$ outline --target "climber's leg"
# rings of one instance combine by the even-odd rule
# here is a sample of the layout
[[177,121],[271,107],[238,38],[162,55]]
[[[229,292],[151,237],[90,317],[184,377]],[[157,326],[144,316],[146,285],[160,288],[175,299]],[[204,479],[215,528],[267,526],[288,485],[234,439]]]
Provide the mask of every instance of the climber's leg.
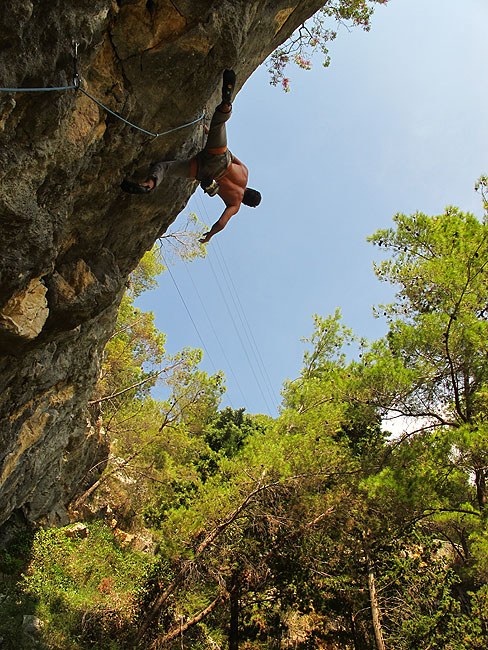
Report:
[[158,186],[161,182],[163,178],[170,176],[184,178],[195,178],[192,159],[186,159],[184,160],[161,161],[152,165],[148,175],[148,179],[143,185],[151,181],[153,181],[152,187]]
[[225,124],[230,117],[232,112],[232,105],[222,102],[215,110],[210,125],[206,144],[204,150],[209,153],[214,154],[219,154],[224,153],[227,148],[227,141],[226,128]]
[[[126,180],[120,185],[123,191],[135,194],[144,194],[158,186],[164,177],[196,178],[201,176],[213,178],[212,170],[205,170],[204,160],[206,156],[212,160],[215,155],[220,157],[215,159],[219,172],[222,165],[224,172],[230,161],[226,160],[230,155],[227,151],[227,138],[225,124],[232,114],[232,101],[236,78],[234,71],[226,69],[223,74],[222,97],[222,102],[216,109],[213,115],[209,129],[206,146],[197,158],[183,160],[161,161],[152,165],[149,172],[147,180],[139,184]],[[219,160],[222,154],[226,154],[224,161]]]
[[144,194],[150,191],[160,184],[163,178],[168,176],[184,178],[195,178],[197,165],[195,157],[193,159],[166,161],[161,161],[152,165],[149,172],[147,180],[140,184],[126,180],[121,183],[121,189],[126,192],[134,194]]
[[205,151],[212,154],[223,154],[227,148],[227,137],[225,124],[230,117],[232,112],[232,101],[236,77],[232,70],[225,70],[223,75],[222,98],[222,102],[215,110],[210,125],[206,144]]

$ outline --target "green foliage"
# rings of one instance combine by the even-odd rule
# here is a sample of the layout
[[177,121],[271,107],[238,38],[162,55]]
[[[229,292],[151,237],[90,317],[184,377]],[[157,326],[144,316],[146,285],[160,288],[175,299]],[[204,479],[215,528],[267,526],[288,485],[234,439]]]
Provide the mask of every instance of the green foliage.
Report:
[[115,333],[107,343],[104,353],[104,363],[101,377],[98,386],[98,394],[114,408],[118,408],[120,404],[149,394],[151,387],[155,385],[158,370],[167,359],[164,348],[165,336],[157,330],[154,324],[154,316],[152,312],[144,313],[134,307],[133,299],[127,294],[123,299],[120,308]]
[[475,191],[479,192],[481,195],[483,203],[483,207],[485,211],[486,215],[488,215],[488,176],[482,175],[477,181],[475,185]]
[[33,535],[32,531],[22,531],[22,534],[15,535],[9,543],[5,547],[0,549],[0,574],[5,576],[16,577],[22,570],[25,565],[26,560],[29,558]]
[[[0,604],[1,619],[5,626],[0,624],[2,634],[15,648],[28,642],[20,637],[20,623],[24,614],[35,614],[43,623],[41,637],[42,647],[67,650],[76,650],[87,647],[105,650],[123,647],[123,640],[134,621],[139,594],[138,590],[144,583],[153,562],[151,556],[122,548],[110,529],[99,522],[87,526],[87,537],[78,537],[70,531],[71,527],[56,529],[38,530],[33,539],[28,557],[24,556],[24,574],[16,583],[12,582],[9,590]],[[122,645],[115,641],[117,637]]]
[[158,256],[165,259],[169,264],[174,260],[186,262],[191,262],[197,257],[204,258],[207,252],[205,246],[200,243],[200,239],[207,226],[200,221],[195,213],[189,213],[186,217],[186,222],[180,230],[171,229],[162,235],[159,241],[160,246],[157,252]]
[[388,632],[386,638],[388,645],[399,650],[420,650],[428,648],[458,650],[468,650],[471,646],[466,643],[467,637],[472,621],[462,610],[460,602],[454,598],[455,587],[461,582],[450,566],[451,562],[449,556],[452,551],[449,547],[424,535],[416,533],[406,540],[397,540],[394,548],[383,551],[377,555],[378,587],[380,591],[380,604],[384,613],[384,624]]
[[208,446],[208,451],[201,456],[198,463],[198,470],[201,477],[204,481],[219,470],[219,462],[221,458],[234,458],[243,447],[247,439],[253,434],[263,432],[266,427],[265,423],[261,424],[255,419],[245,414],[243,408],[235,411],[228,407],[213,416],[203,429],[203,439]]
[[262,428],[256,426],[252,418],[244,414],[244,409],[240,409],[235,411],[229,407],[227,407],[213,418],[206,427],[204,431],[204,439],[211,449],[215,452],[222,452],[226,457],[230,458],[234,457],[243,446],[244,442],[252,433]]
[[93,523],[87,528],[88,535],[83,539],[70,538],[66,528],[41,530],[36,535],[32,548],[32,558],[25,579],[26,589],[41,600],[49,607],[59,604],[75,608],[82,607],[88,603],[103,603],[109,601],[113,604],[116,600],[122,608],[131,606],[132,594],[151,559],[146,555],[122,549],[110,530],[101,523]]
[[135,270],[131,274],[129,283],[130,295],[135,298],[141,295],[144,291],[153,289],[157,287],[157,282],[156,277],[166,269],[159,258],[159,252],[157,248],[153,248],[145,253]]
[[[486,502],[486,472],[488,448],[484,422],[486,417],[486,387],[488,380],[488,365],[486,351],[487,329],[485,289],[488,276],[488,229],[472,215],[466,214],[449,207],[443,215],[431,218],[419,213],[410,217],[395,215],[396,229],[378,231],[370,240],[391,252],[391,257],[375,267],[378,277],[398,285],[397,302],[382,308],[390,321],[390,329],[387,339],[390,362],[395,359],[397,368],[403,367],[408,373],[403,391],[392,391],[388,401],[380,395],[377,403],[386,409],[394,409],[403,415],[422,420],[424,431],[437,429],[447,436],[455,453],[458,467],[475,475],[477,505],[482,510]],[[378,363],[379,354],[373,351],[371,363]]]
[[[488,230],[472,216],[451,208],[438,217],[396,215],[394,228],[380,231],[370,239],[390,254],[376,269],[379,277],[399,287],[394,304],[380,307],[389,322],[388,336],[371,343],[359,338],[343,324],[339,310],[327,318],[314,315],[314,329],[306,344],[300,376],[284,385],[281,413],[275,420],[219,406],[225,388],[222,373],[210,376],[199,369],[202,351],[186,349],[170,357],[164,351],[164,337],[154,326],[152,315],[137,312],[131,294],[123,301],[116,333],[108,345],[97,400],[105,428],[113,438],[107,468],[86,497],[92,511],[115,526],[150,537],[155,543],[154,556],[138,554],[119,545],[106,525],[90,523],[88,539],[69,539],[65,530],[37,532],[30,554],[29,566],[2,608],[10,623],[20,615],[16,600],[45,621],[44,636],[51,648],[132,648],[139,630],[144,648],[224,648],[238,619],[241,650],[272,649],[280,647],[370,650],[381,633],[388,650],[480,650],[486,646],[488,609],[488,538],[486,524],[487,421],[486,288],[488,277]],[[14,576],[21,566],[18,554],[8,547],[0,556],[4,571]],[[390,437],[385,419],[401,416],[412,423],[410,430]],[[132,288],[150,286],[156,266],[150,256]],[[151,397],[150,388],[163,377],[168,397],[160,402]]]
[[15,650],[21,646],[21,632],[20,627],[23,613],[34,611],[35,601],[24,593],[20,581],[22,573],[29,561],[33,535],[33,531],[20,531],[0,551],[0,636],[3,640],[3,644],[6,650]]
[[[311,70],[311,60],[314,54],[318,52],[323,56],[323,64],[325,68],[330,64],[329,45],[337,36],[337,27],[342,26],[359,26],[368,32],[375,4],[386,4],[387,0],[328,0],[310,20],[300,26],[298,30],[281,46],[274,51],[266,62],[271,78],[270,83],[275,86],[280,84],[286,93],[290,90],[289,79],[284,76],[285,70],[289,63],[294,63],[303,69]],[[335,25],[335,29],[330,27]]]
[[197,257],[206,257],[206,248],[198,242],[205,227],[194,213],[189,213],[186,217],[186,221],[179,230],[171,229],[161,236],[158,243],[150,250],[146,252],[136,268],[131,274],[128,287],[131,296],[135,298],[141,295],[144,291],[155,289],[157,285],[157,277],[167,269],[166,262],[170,263],[176,260],[187,262],[191,262]]

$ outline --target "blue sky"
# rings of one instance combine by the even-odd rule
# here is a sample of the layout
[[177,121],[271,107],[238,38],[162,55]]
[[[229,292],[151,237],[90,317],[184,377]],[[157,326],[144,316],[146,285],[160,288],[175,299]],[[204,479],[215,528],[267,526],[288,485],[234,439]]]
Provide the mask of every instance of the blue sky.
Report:
[[[207,258],[187,264],[178,262],[159,278],[159,289],[145,294],[138,302],[140,308],[154,311],[158,328],[167,334],[167,351],[206,346],[202,367],[209,372],[224,370],[228,390],[223,403],[252,412],[276,414],[282,382],[299,374],[304,346],[300,339],[312,333],[312,313],[326,316],[340,307],[345,323],[359,335],[375,340],[386,332],[385,323],[372,317],[372,305],[390,300],[394,292],[375,278],[371,262],[382,254],[365,241],[378,228],[390,227],[395,212],[438,214],[451,204],[482,217],[481,199],[474,191],[475,180],[488,171],[488,141],[486,65],[488,58],[488,3],[484,0],[390,0],[386,7],[377,7],[370,32],[341,29],[330,49],[333,63],[325,70],[318,56],[311,72],[289,68],[292,90],[288,94],[270,86],[265,67],[258,69],[235,99],[232,119],[228,124],[229,147],[250,169],[249,185],[262,191],[263,200],[258,209],[243,208],[209,244]],[[211,226],[221,213],[223,205],[218,197],[209,199],[198,190],[174,225],[175,229],[190,211]]]

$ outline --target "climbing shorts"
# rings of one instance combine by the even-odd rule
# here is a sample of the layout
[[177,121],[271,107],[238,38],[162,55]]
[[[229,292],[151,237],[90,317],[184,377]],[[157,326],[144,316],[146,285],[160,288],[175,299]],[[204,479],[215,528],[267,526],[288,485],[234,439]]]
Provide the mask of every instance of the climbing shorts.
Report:
[[210,177],[217,180],[225,173],[230,166],[232,161],[232,156],[228,148],[226,151],[220,154],[212,154],[205,150],[201,151],[196,157],[197,168],[196,169],[196,177],[199,181]]

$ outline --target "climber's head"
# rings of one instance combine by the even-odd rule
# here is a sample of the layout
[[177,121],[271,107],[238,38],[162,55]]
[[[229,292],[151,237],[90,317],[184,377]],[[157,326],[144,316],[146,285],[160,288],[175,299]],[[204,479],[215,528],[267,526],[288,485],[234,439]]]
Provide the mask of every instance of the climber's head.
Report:
[[244,192],[244,197],[243,195],[242,203],[250,207],[257,207],[260,203],[262,198],[260,192],[254,189],[246,188]]

